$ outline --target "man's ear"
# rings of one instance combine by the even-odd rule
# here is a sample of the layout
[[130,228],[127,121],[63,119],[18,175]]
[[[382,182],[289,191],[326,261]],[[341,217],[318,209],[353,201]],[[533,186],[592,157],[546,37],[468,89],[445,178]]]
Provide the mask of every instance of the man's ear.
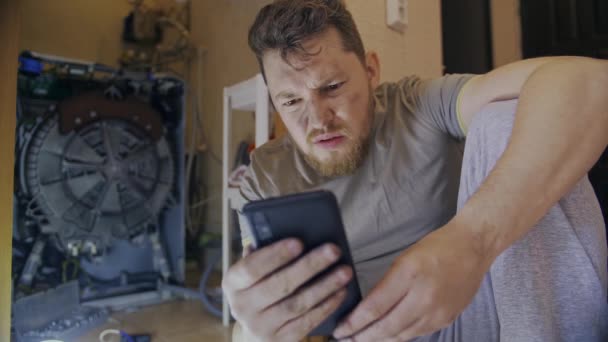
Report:
[[368,77],[373,90],[379,85],[380,79],[380,65],[379,58],[376,52],[372,51],[366,52],[366,62],[365,66]]

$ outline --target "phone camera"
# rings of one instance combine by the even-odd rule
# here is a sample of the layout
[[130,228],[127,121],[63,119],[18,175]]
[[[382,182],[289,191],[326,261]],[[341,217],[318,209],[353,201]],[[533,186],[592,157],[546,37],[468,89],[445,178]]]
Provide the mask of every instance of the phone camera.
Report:
[[267,219],[263,213],[257,212],[254,215],[254,224],[259,236],[258,236],[260,240],[267,240],[272,239],[272,232],[269,225]]

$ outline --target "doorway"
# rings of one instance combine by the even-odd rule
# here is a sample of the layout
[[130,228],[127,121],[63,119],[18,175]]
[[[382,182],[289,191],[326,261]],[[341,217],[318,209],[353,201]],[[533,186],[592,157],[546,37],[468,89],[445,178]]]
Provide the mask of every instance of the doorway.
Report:
[[492,40],[490,14],[490,0],[442,0],[441,4],[443,47],[443,60],[445,68],[444,73],[470,73],[481,74],[490,71],[493,67]]
[[524,58],[559,55],[574,55],[608,59],[608,1],[604,0],[521,0],[520,5],[522,25],[522,46]]
[[[522,31],[522,50],[524,58],[547,56],[572,55],[608,59],[608,0],[521,0],[520,4]],[[608,148],[589,173],[589,178],[595,190],[603,212],[605,222],[608,222]]]

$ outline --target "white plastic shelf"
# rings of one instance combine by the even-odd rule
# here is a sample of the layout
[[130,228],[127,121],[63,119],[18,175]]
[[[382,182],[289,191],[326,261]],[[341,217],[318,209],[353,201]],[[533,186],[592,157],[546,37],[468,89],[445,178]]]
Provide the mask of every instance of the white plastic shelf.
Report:
[[228,187],[227,192],[227,197],[230,207],[230,209],[236,210],[240,208],[241,208],[244,203],[242,203],[243,200],[239,192],[239,188],[232,187]]
[[[268,141],[269,137],[270,108],[267,88],[261,74],[257,74],[253,77],[237,84],[224,88],[223,117],[223,182],[222,205],[222,269],[224,277],[231,263],[231,251],[232,227],[230,211],[242,206],[238,188],[228,187],[228,178],[231,171],[230,155],[232,134],[231,130],[232,124],[233,110],[248,112],[255,112],[255,141],[256,147],[262,145]],[[223,304],[223,326],[228,326],[230,322],[230,314],[228,304],[224,297]]]

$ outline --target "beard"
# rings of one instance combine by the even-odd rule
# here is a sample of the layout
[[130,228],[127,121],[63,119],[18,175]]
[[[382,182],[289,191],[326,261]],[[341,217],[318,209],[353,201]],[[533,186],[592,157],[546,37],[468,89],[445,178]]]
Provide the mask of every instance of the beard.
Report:
[[[311,131],[307,136],[307,145],[312,148],[308,153],[301,151],[306,161],[316,172],[325,177],[336,177],[353,174],[359,167],[367,155],[369,149],[371,126],[374,114],[374,103],[370,87],[369,96],[369,101],[368,112],[366,117],[367,121],[364,126],[364,130],[360,136],[355,136],[349,131],[347,127],[341,126],[331,125],[322,130],[318,129]],[[333,151],[329,151],[329,155],[325,159],[321,159],[314,155],[314,138],[321,134],[327,133],[338,133],[346,138],[341,148]]]
[[312,153],[304,153],[304,158],[309,165],[322,176],[327,177],[335,177],[352,174],[361,164],[366,154],[367,150],[368,142],[366,138],[361,138],[353,140],[347,129],[343,128],[337,130],[335,129],[324,131],[313,136],[323,133],[331,133],[338,132],[343,135],[347,140],[342,144],[346,145],[339,150],[331,151],[326,159],[322,160]]

